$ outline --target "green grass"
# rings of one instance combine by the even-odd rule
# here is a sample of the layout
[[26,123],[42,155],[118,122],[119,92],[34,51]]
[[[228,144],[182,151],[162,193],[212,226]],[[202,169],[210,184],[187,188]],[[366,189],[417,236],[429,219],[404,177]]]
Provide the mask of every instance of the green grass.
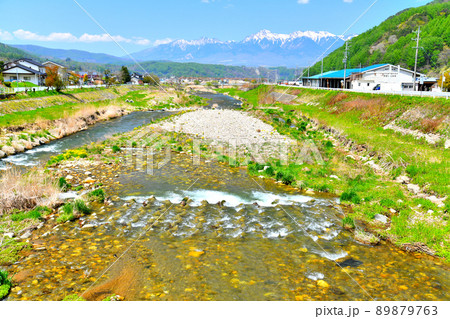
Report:
[[58,217],[56,220],[59,223],[63,223],[74,220],[78,217],[84,215],[88,214],[92,211],[91,210],[86,204],[83,200],[79,199],[72,202],[71,202],[64,204]]
[[67,192],[71,187],[71,186],[66,180],[64,177],[60,177],[58,180],[58,185],[59,189],[63,192]]
[[76,149],[72,150],[69,150],[59,155],[51,157],[51,159],[47,162],[47,166],[49,166],[54,165],[66,160],[71,160],[79,158],[86,158],[88,157],[88,153],[86,149]]
[[0,127],[7,127],[15,125],[21,125],[30,123],[34,123],[39,120],[55,120],[63,118],[72,115],[86,107],[100,107],[108,105],[111,101],[106,101],[92,102],[87,104],[85,103],[66,103],[58,105],[53,105],[48,107],[40,108],[28,111],[21,111],[5,114],[0,117]]
[[12,286],[12,283],[7,271],[5,270],[1,270],[0,268],[0,300],[1,300],[7,296]]
[[86,301],[85,299],[81,297],[76,294],[72,294],[70,295],[69,295],[65,297],[64,297],[62,301]]
[[58,218],[55,220],[59,223],[64,223],[68,221],[71,221],[75,219],[73,203],[67,203],[62,207],[62,211]]
[[51,208],[39,206],[28,212],[21,212],[10,215],[10,219],[13,221],[17,222],[18,221],[22,221],[26,219],[32,219],[37,220],[41,219],[43,214],[47,214],[51,212]]
[[36,87],[38,86],[34,84],[35,83],[24,81],[26,82],[13,82],[11,83],[11,87],[13,88],[20,87],[18,88],[28,87],[33,88],[31,87]]
[[79,213],[83,215],[85,214],[89,214],[91,211],[91,210],[86,204],[83,200],[79,199],[77,200],[75,200],[73,204],[74,209]]

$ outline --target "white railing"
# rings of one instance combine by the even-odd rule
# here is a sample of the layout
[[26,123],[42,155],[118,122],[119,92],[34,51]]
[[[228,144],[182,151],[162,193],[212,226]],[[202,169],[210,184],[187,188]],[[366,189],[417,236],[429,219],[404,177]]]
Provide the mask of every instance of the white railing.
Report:
[[[14,91],[11,93],[16,93],[28,91],[43,91],[47,90],[47,87],[45,86],[39,86],[35,87],[11,87],[10,89]],[[82,85],[81,87],[84,88],[91,88],[106,87],[106,85]],[[78,85],[72,85],[70,86],[66,86],[66,89],[76,89],[80,88],[80,86]],[[12,86],[14,85],[13,83]]]
[[450,92],[441,92],[419,91],[387,91],[389,92],[381,91],[363,91],[351,89],[327,88],[318,87],[302,86],[296,86],[281,84],[280,86],[295,88],[301,88],[321,90],[340,91],[350,92],[363,93],[371,94],[386,95],[414,96],[419,97],[443,98],[450,99]]

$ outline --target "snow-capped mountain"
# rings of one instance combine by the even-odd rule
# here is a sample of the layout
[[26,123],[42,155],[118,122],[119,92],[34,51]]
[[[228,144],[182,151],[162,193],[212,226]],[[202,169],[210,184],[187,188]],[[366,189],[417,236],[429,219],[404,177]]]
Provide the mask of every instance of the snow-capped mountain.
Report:
[[178,62],[190,62],[253,66],[284,66],[289,67],[306,66],[313,62],[331,46],[329,53],[343,44],[347,38],[324,31],[317,32],[313,31],[297,31],[290,34],[283,34],[273,33],[268,30],[262,30],[257,33],[248,37],[241,41],[222,41],[205,37],[198,40],[177,40],[149,48],[132,55],[140,61],[157,60],[168,60]]

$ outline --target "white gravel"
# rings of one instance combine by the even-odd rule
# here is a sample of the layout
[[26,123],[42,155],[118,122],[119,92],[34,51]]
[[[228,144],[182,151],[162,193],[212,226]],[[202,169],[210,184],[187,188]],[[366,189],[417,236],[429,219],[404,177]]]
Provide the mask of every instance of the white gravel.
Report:
[[281,135],[271,126],[258,119],[250,116],[243,112],[234,110],[199,110],[183,114],[158,124],[163,130],[179,132],[191,134],[208,139],[229,143],[234,145],[263,144],[280,144],[278,143],[294,144],[295,141],[285,136]]

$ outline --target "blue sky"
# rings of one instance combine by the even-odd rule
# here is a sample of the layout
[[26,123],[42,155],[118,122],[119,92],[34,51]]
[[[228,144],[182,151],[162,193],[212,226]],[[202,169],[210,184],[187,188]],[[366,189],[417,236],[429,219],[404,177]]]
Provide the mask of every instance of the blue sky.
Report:
[[[277,33],[290,33],[296,31],[328,31],[335,34],[342,34],[347,28],[375,0],[166,0],[128,1],[106,0],[76,0],[82,6],[129,52],[139,51],[153,45],[173,39],[193,40],[204,36],[224,40],[240,40],[264,28]],[[2,15],[0,26],[0,41],[9,44],[32,44],[61,49],[79,49],[122,56],[126,54],[77,6],[75,0],[47,0],[43,1],[29,0],[0,0]],[[431,0],[378,0],[374,7],[348,33],[357,34],[366,31],[402,9],[426,4]]]

